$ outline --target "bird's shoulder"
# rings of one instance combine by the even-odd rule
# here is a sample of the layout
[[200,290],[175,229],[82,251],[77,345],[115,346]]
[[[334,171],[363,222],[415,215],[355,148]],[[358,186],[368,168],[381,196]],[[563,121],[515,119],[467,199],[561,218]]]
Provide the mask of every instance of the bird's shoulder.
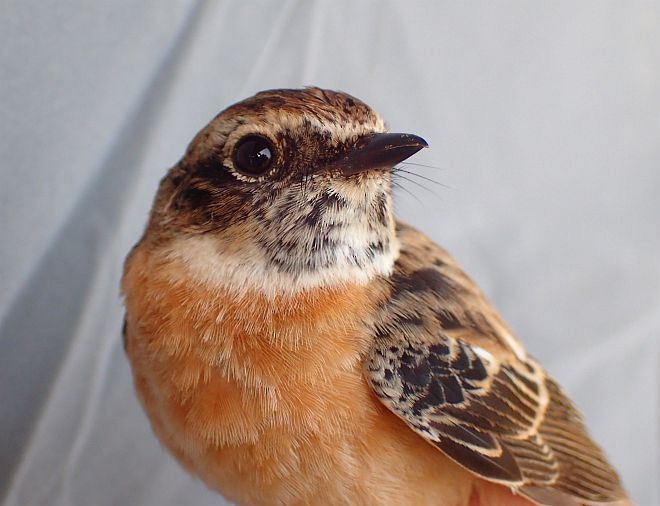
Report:
[[400,245],[400,252],[390,279],[391,292],[387,310],[399,314],[414,311],[422,318],[425,330],[439,329],[455,338],[461,338],[499,357],[527,360],[527,352],[504,322],[494,307],[475,282],[467,275],[450,253],[419,231],[403,223],[397,222],[397,235]]

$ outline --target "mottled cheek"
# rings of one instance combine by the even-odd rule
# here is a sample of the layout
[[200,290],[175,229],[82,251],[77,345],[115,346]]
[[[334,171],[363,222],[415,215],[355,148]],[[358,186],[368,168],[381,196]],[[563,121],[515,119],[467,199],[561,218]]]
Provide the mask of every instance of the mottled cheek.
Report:
[[179,202],[185,203],[188,208],[196,210],[208,208],[213,202],[213,195],[211,190],[207,188],[201,188],[189,187],[182,191]]
[[171,182],[175,185],[175,193],[172,204],[178,212],[178,221],[184,226],[191,226],[202,232],[214,230],[221,230],[238,222],[250,214],[254,197],[254,189],[249,187],[250,183],[240,182],[214,157],[203,160],[192,166],[184,167],[185,176],[176,178]]
[[251,201],[251,196],[234,192],[230,192],[209,188],[203,187],[191,187],[182,191],[178,203],[179,216],[184,226],[191,226],[201,233],[222,230],[239,223],[250,215]]

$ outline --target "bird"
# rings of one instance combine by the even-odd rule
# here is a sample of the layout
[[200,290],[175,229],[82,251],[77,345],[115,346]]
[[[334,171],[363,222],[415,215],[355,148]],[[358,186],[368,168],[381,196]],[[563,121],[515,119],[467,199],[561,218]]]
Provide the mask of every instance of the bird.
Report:
[[369,504],[462,506],[539,505],[631,505],[618,475],[590,434],[576,406],[511,332],[489,300],[446,250],[394,216],[392,190],[395,167],[428,145],[421,136],[390,132],[381,116],[364,102],[344,92],[309,88],[266,90],[226,108],[194,137],[181,159],[160,181],[144,233],[126,258],[121,285],[125,306],[123,340],[137,395],[159,441],[187,471],[230,501],[240,505]]

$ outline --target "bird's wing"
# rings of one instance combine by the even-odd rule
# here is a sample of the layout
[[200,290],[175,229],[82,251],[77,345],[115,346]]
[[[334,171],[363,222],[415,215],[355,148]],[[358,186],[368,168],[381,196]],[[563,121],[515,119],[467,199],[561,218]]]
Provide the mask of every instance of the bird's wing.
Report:
[[399,224],[398,232],[401,243],[401,254],[391,278],[391,294],[386,304],[381,305],[373,347],[365,365],[369,381],[380,400],[419,434],[465,468],[486,479],[508,485],[538,503],[550,505],[606,504],[626,499],[619,479],[599,448],[590,438],[580,414],[558,386],[533,359],[529,358],[480,291],[446,252],[415,230]]

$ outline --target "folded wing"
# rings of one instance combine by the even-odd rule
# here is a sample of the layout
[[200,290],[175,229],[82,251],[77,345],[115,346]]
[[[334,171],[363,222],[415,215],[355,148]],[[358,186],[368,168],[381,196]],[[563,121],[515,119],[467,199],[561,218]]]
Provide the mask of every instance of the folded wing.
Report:
[[419,434],[461,465],[485,479],[508,485],[541,504],[553,505],[606,504],[625,499],[619,479],[599,448],[591,439],[577,410],[557,385],[534,360],[528,357],[478,289],[447,253],[416,231],[400,226],[401,254],[392,277],[391,297],[379,314],[378,329],[366,368],[369,381],[380,400]]

